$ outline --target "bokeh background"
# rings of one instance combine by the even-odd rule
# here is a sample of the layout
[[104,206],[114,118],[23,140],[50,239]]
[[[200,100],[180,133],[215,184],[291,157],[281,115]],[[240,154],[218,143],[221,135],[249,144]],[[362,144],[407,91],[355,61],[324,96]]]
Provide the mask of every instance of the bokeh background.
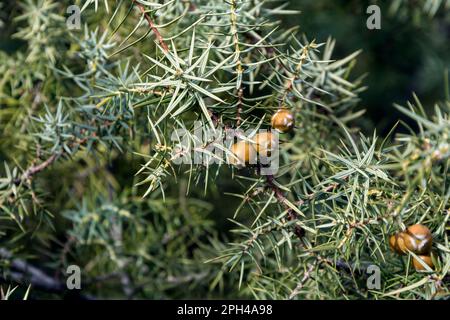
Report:
[[[300,15],[291,15],[286,18],[286,23],[290,26],[300,25],[300,32],[304,32],[310,39],[314,38],[319,42],[326,41],[329,36],[336,39],[336,53],[338,57],[343,57],[359,49],[363,50],[355,67],[355,74],[367,74],[363,82],[367,88],[361,95],[361,107],[367,110],[366,117],[361,121],[360,125],[364,131],[369,132],[376,128],[379,133],[387,133],[398,120],[403,119],[393,106],[394,103],[405,105],[406,101],[412,100],[412,92],[416,93],[424,105],[430,109],[436,101],[442,101],[445,96],[445,75],[450,65],[450,12],[441,5],[441,9],[432,17],[422,10],[422,6],[415,3],[420,1],[406,1],[396,11],[393,5],[395,1],[388,0],[378,1],[354,0],[291,0],[288,9],[301,10]],[[366,21],[369,16],[365,11],[370,4],[377,4],[381,9],[381,30],[370,30],[366,28]]]

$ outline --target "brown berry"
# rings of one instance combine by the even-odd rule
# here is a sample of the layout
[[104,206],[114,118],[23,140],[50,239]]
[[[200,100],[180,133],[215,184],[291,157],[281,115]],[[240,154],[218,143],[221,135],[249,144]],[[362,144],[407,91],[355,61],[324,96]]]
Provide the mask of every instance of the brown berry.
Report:
[[273,133],[269,131],[268,132],[264,132],[256,134],[252,140],[255,142],[256,152],[257,150],[258,154],[264,157],[270,157],[272,153],[278,146],[278,140],[276,134]]
[[[434,266],[432,259],[430,255],[420,255],[418,256],[422,261],[422,262],[429,266],[432,270]],[[413,256],[412,262],[415,269],[415,270],[420,271],[427,270],[422,264],[419,260],[414,257]]]
[[407,228],[406,232],[412,237],[413,241],[410,243],[414,244],[409,249],[415,253],[421,255],[429,253],[431,251],[432,243],[432,236],[430,230],[425,226],[420,224],[416,224]]
[[391,250],[398,253],[397,244],[397,237],[398,235],[396,234],[394,234],[390,236],[389,241],[389,245]]
[[251,144],[250,142],[242,140],[236,143],[231,146],[231,151],[236,157],[230,156],[228,158],[230,163],[237,166],[241,168],[248,164],[255,164],[257,156],[255,148]]
[[398,253],[400,254],[404,254],[408,252],[408,250],[405,244],[405,233],[403,232],[399,232],[396,236],[397,240],[397,243],[396,248]]
[[282,133],[286,133],[290,131],[294,128],[295,124],[295,119],[294,115],[290,110],[284,108],[280,109],[272,116],[271,121],[271,127]]
[[389,243],[395,252],[396,252],[401,255],[408,253],[408,251],[414,243],[411,236],[404,232],[398,232],[389,239]]

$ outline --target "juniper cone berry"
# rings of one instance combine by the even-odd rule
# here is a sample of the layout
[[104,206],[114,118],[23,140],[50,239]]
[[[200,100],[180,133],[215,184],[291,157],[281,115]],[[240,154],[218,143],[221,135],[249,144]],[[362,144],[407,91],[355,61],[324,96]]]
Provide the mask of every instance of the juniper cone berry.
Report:
[[272,127],[281,133],[285,133],[289,132],[294,129],[295,124],[295,120],[294,115],[290,110],[283,108],[281,109],[280,109],[273,115],[271,119],[271,123]]
[[407,228],[406,232],[412,237],[406,243],[408,249],[418,254],[422,254],[429,253],[431,249],[432,245],[432,236],[430,230],[425,226],[420,224],[416,224]]
[[402,255],[407,253],[408,252],[408,248],[406,244],[406,242],[410,242],[411,241],[410,236],[404,233],[405,232],[400,232],[395,235],[395,241],[396,239],[395,246],[395,250],[398,254]]
[[250,142],[242,140],[236,143],[231,146],[231,151],[236,157],[228,156],[228,160],[230,164],[235,165],[239,168],[241,168],[248,164],[256,164],[257,155],[256,150]]
[[255,142],[255,146],[256,150],[260,156],[270,157],[272,152],[278,147],[278,142],[275,136],[272,132],[268,131],[256,134],[252,140]]
[[[431,268],[432,268],[433,270],[434,266],[432,259],[430,255],[419,255],[418,257],[427,265]],[[417,258],[413,257],[412,262],[415,269],[415,270],[420,271],[427,270]]]
[[[365,21],[366,1],[314,1],[334,7],[329,18],[320,18],[321,30],[314,30],[320,7],[311,1],[267,0],[112,1],[0,0],[0,299],[22,299],[22,294],[36,299],[63,299],[67,296],[66,286],[77,288],[80,280],[84,289],[69,295],[82,299],[190,299],[198,297],[221,299],[385,299],[430,299],[450,296],[448,238],[450,179],[450,96],[441,91],[447,87],[445,32],[434,32],[432,38],[408,39],[417,32],[416,9],[422,11],[429,0],[393,1],[403,19],[401,32],[395,29],[398,23],[385,23],[381,37],[366,36],[364,48],[379,48],[370,41],[391,40],[387,59],[385,50],[360,50],[360,41],[336,41],[327,37],[336,26],[344,35],[356,28],[368,36]],[[414,223],[424,223],[433,231],[433,260],[436,271],[430,278],[412,274],[414,258],[430,256],[431,252],[411,254],[431,249],[431,233]],[[447,26],[445,0],[434,0],[435,21],[426,12],[426,26]],[[368,266],[382,267],[384,285],[375,290],[366,290],[376,279]],[[397,62],[408,53],[408,77],[398,76]],[[384,84],[362,77],[368,67],[377,68]],[[240,304],[223,313],[258,315]],[[271,303],[257,308],[261,316],[272,316]],[[420,98],[402,90],[412,84],[424,95]],[[188,315],[200,308],[190,304],[179,315]],[[395,259],[385,259],[388,243],[395,252]],[[444,45],[439,51],[426,55],[434,43]],[[314,18],[306,25],[296,10]],[[395,107],[402,115],[392,111],[393,98],[402,97]],[[338,16],[358,23],[349,28]],[[419,44],[420,52],[409,45],[412,39]],[[422,85],[439,96],[427,96]],[[393,237],[384,230],[395,230]],[[410,33],[402,32],[410,24]]]
[[397,253],[400,253],[398,249],[397,241],[398,233],[391,235],[389,239],[389,245],[391,250]]
[[409,251],[413,252],[416,254],[425,254],[430,253],[432,245],[432,236],[430,230],[426,226],[419,224],[415,224],[415,225],[408,227],[405,231],[397,233],[393,235],[389,238],[389,244],[392,250],[400,254],[405,254]]

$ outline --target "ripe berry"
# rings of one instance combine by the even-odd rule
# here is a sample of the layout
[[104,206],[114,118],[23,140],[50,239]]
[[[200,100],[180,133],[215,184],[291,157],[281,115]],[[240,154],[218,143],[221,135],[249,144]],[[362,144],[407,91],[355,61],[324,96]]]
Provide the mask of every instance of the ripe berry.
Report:
[[[431,268],[435,267],[434,266],[432,259],[430,255],[419,255],[418,257],[427,265]],[[419,260],[414,257],[412,261],[415,270],[420,271],[426,270],[426,268],[421,264]]]
[[255,164],[257,156],[255,148],[251,144],[250,142],[242,140],[236,143],[231,146],[231,151],[236,157],[229,156],[228,159],[229,163],[233,164],[240,168],[244,167],[247,164]]
[[396,245],[397,240],[396,238],[397,234],[394,234],[390,236],[389,240],[389,244],[390,248],[392,251],[396,251],[396,249],[397,243]]
[[282,133],[286,133],[290,131],[294,128],[295,124],[295,119],[293,114],[290,110],[283,108],[281,109],[280,109],[272,116],[271,121],[272,128],[273,128]]
[[399,232],[401,233],[396,234],[396,249],[397,253],[402,254],[406,254],[409,250],[414,249],[411,247],[415,244],[412,240],[411,236],[410,236],[404,232]]
[[255,144],[256,150],[260,156],[265,157],[270,157],[272,152],[278,147],[278,140],[276,134],[271,133],[273,132],[267,131],[269,132],[264,132],[256,134],[252,140],[256,143]]
[[389,238],[389,243],[392,250],[400,254],[405,254],[409,251],[416,253],[414,254],[422,255],[427,254],[431,251],[432,243],[432,236],[430,230],[424,225],[417,224],[409,227],[403,232],[396,233]]
[[389,243],[391,250],[399,254],[403,254],[403,252],[399,250],[398,245],[398,233],[391,235],[391,237],[389,239]]
[[407,228],[406,233],[411,236],[412,241],[408,242],[412,245],[407,248],[417,254],[422,255],[430,252],[432,245],[432,236],[430,230],[425,226],[420,224],[416,224]]

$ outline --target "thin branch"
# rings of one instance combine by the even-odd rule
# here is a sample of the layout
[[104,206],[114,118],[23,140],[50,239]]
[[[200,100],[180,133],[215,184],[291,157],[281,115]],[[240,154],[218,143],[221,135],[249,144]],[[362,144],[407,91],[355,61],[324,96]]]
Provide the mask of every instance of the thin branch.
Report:
[[310,265],[308,269],[304,274],[303,278],[301,280],[297,285],[295,289],[293,290],[289,296],[290,301],[291,300],[300,293],[306,282],[311,276],[311,274],[315,267],[317,263],[317,261],[314,262],[314,263]]
[[[31,283],[35,287],[51,292],[59,292],[63,291],[65,287],[62,283],[55,279],[49,276],[45,273],[39,269],[29,264],[23,260],[19,259],[12,259],[10,262],[11,270],[13,271],[11,274],[11,278],[15,281],[19,283]],[[0,248],[0,258],[5,259],[11,259],[12,255],[9,251],[3,248]]]
[[242,85],[242,75],[244,71],[241,60],[241,50],[239,44],[239,39],[237,23],[237,4],[236,0],[232,0],[230,4],[231,6],[230,15],[231,33],[235,50],[235,56],[234,60],[236,61],[236,71],[238,84],[237,87],[237,92],[238,98],[236,115],[237,119],[237,126],[239,126],[242,120],[241,118],[243,97],[243,93],[244,93]]
[[[278,202],[285,207],[286,211],[287,209],[288,219],[291,221],[299,218],[298,217],[298,216],[287,203],[287,201],[288,201],[283,192],[274,182],[275,179],[274,179],[273,175],[267,175],[266,178],[267,184],[269,188],[273,191]],[[304,230],[300,226],[296,225],[294,227],[294,233],[300,240],[304,235]]]
[[19,185],[21,182],[26,181],[31,178],[36,174],[42,171],[56,161],[60,154],[56,153],[51,155],[48,159],[38,165],[34,165],[30,167],[18,178],[14,180],[14,184]]
[[[14,180],[14,185],[18,185],[24,181],[28,181],[30,179],[36,174],[42,171],[54,163],[65,151],[53,154],[43,162],[35,166],[36,159],[32,162],[33,164],[27,169],[24,172],[20,177]],[[84,144],[91,138],[97,136],[94,131],[92,134],[78,141],[74,141],[70,146],[80,146]],[[38,146],[39,151],[40,146]],[[39,158],[39,153],[38,156]]]
[[158,41],[161,46],[165,52],[166,52],[170,51],[168,46],[165,42],[162,36],[151,18],[147,13],[144,6],[136,1],[137,0],[133,0],[133,3],[136,4],[144,16]]
[[284,103],[287,100],[288,96],[292,89],[299,76],[305,61],[308,58],[309,50],[315,47],[316,46],[314,42],[313,42],[302,48],[300,56],[299,61],[296,66],[294,72],[290,78],[286,80],[282,94],[280,100],[280,104],[282,108]]

